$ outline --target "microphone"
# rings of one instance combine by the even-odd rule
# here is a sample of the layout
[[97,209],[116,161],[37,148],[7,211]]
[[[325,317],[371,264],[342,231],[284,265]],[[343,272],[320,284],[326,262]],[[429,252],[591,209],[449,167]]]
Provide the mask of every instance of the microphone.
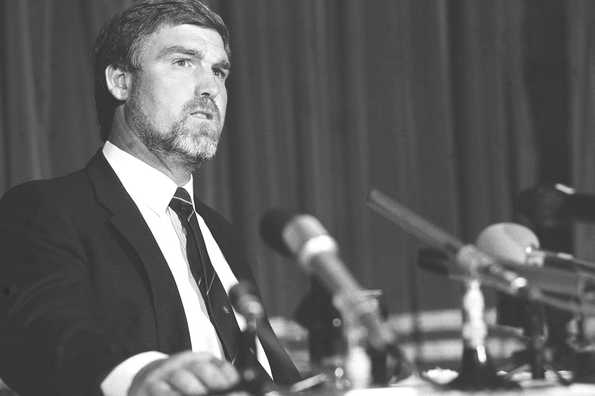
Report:
[[229,293],[230,302],[235,310],[246,319],[248,324],[257,323],[264,317],[264,310],[261,302],[256,293],[255,288],[249,281],[241,281],[230,288]]
[[[478,247],[529,279],[532,285],[547,291],[574,296],[580,291],[582,282],[579,275],[572,271],[560,269],[560,260],[567,263],[566,268],[570,265],[575,265],[583,270],[580,275],[595,279],[589,272],[583,269],[593,268],[593,265],[574,258],[570,259],[571,255],[549,252],[539,249],[539,241],[533,232],[526,227],[513,223],[498,223],[488,227],[479,234],[477,241]],[[552,257],[556,257],[557,265],[549,265]]]
[[573,188],[560,183],[552,185],[541,185],[524,191],[520,194],[516,204],[519,211],[527,216],[536,226],[553,227],[573,221],[586,222],[595,222],[595,195],[583,193],[579,193]]
[[590,222],[595,221],[595,194],[579,193],[573,188],[557,182],[554,186],[554,190],[557,191],[563,195],[565,199],[562,208],[562,213],[574,220]]
[[[542,289],[552,292],[576,296],[583,282],[577,274],[571,272],[547,268],[532,267],[519,263],[499,261],[483,252],[473,245],[468,245],[467,253],[474,254],[458,254],[465,252],[463,243],[454,237],[377,190],[372,190],[369,195],[368,206],[381,215],[417,237],[429,245],[443,250],[456,260],[458,269],[476,276],[482,281],[488,280],[490,286],[512,295],[521,295],[528,294],[529,298],[541,301],[551,306],[572,312],[586,313],[595,312],[595,305],[583,301],[579,304],[545,295],[538,289]],[[468,263],[469,256],[473,257],[475,253],[479,256],[480,264]],[[527,287],[527,279],[531,280],[531,287]],[[490,272],[496,276],[485,276]],[[488,250],[483,244],[479,247]]]
[[260,224],[260,233],[264,240],[269,246],[283,255],[293,257],[307,273],[312,274],[318,278],[321,282],[332,294],[340,299],[359,322],[368,331],[368,341],[373,348],[381,350],[395,341],[394,336],[382,323],[375,304],[366,295],[365,291],[358,283],[347,269],[339,256],[337,243],[327,232],[320,222],[311,215],[303,214],[295,214],[280,210],[271,210],[264,215]]
[[578,259],[568,253],[547,251],[539,248],[539,242],[535,234],[528,228],[522,225],[511,223],[498,223],[490,226],[483,230],[478,237],[477,244],[481,249],[498,258],[505,261],[531,266],[541,267],[548,266],[556,268],[566,269],[570,268],[581,272],[585,275],[595,278],[595,264],[584,260]]
[[490,285],[510,294],[524,294],[528,292],[528,284],[526,279],[515,272],[506,268],[494,258],[483,252],[475,246],[470,244],[465,245],[459,240],[384,194],[377,190],[372,190],[369,195],[368,206],[386,218],[397,224],[407,232],[416,236],[421,240],[429,245],[445,251],[458,265],[459,269],[483,281],[487,280]]
[[240,281],[239,283],[231,287],[228,294],[231,303],[234,309],[246,319],[246,327],[241,333],[238,342],[238,352],[235,363],[241,375],[241,386],[251,394],[265,394],[264,390],[268,383],[267,377],[259,365],[256,353],[256,343],[258,326],[264,315],[264,310],[253,285],[247,281]]

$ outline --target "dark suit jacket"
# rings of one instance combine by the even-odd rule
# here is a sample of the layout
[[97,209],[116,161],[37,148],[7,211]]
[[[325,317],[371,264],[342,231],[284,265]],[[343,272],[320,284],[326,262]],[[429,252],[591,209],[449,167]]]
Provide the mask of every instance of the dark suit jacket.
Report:
[[[150,350],[172,353],[189,349],[190,343],[184,313],[175,283],[163,256],[142,216],[102,154],[98,153],[83,170],[57,179],[29,182],[11,189],[0,202],[0,377],[22,395],[62,395],[67,396],[100,394],[99,384],[116,365],[134,354]],[[208,225],[237,278],[252,280],[251,272],[232,234],[230,224],[214,211],[197,201],[197,209]],[[297,371],[279,344],[267,323],[259,334],[271,365],[275,382],[290,383],[299,379]]]

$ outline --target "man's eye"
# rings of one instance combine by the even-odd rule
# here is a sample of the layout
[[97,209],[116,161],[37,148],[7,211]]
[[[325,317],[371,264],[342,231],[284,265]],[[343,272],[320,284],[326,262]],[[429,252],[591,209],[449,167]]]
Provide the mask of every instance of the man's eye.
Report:
[[213,72],[215,76],[221,79],[225,79],[227,76],[227,72],[221,69],[215,69]]
[[175,59],[173,63],[178,66],[184,67],[188,67],[192,66],[192,63],[190,59],[186,59],[185,58],[181,59]]

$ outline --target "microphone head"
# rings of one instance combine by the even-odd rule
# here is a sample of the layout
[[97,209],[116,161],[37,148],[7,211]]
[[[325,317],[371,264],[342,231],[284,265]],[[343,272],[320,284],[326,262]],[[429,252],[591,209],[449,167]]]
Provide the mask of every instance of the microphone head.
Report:
[[233,286],[229,289],[228,295],[231,303],[234,308],[238,307],[237,306],[238,300],[247,295],[251,296],[255,296],[256,294],[255,288],[251,282],[245,281],[241,281]]
[[267,245],[285,256],[295,256],[299,255],[306,242],[316,237],[328,234],[320,222],[313,216],[305,214],[297,214],[287,211],[274,209],[267,212],[260,221],[260,234]]
[[539,248],[539,241],[536,235],[527,227],[514,223],[497,223],[489,226],[482,231],[477,238],[476,245],[482,251],[498,259],[518,263],[525,263],[527,258],[527,248]]
[[255,287],[251,282],[245,281],[240,281],[240,282],[231,287],[228,294],[231,303],[234,309],[246,318],[254,318],[258,319],[262,317],[264,311],[261,303],[257,295]]

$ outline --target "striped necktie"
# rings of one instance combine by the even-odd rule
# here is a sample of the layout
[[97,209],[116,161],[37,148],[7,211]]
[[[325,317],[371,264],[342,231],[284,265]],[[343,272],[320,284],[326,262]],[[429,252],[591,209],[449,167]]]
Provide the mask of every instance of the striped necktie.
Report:
[[211,263],[198,222],[197,215],[187,190],[178,187],[169,205],[179,217],[180,221],[186,232],[186,252],[190,268],[204,300],[211,321],[223,346],[226,358],[234,364],[239,350],[239,341],[241,333],[235,318],[228,296],[218,276]]

